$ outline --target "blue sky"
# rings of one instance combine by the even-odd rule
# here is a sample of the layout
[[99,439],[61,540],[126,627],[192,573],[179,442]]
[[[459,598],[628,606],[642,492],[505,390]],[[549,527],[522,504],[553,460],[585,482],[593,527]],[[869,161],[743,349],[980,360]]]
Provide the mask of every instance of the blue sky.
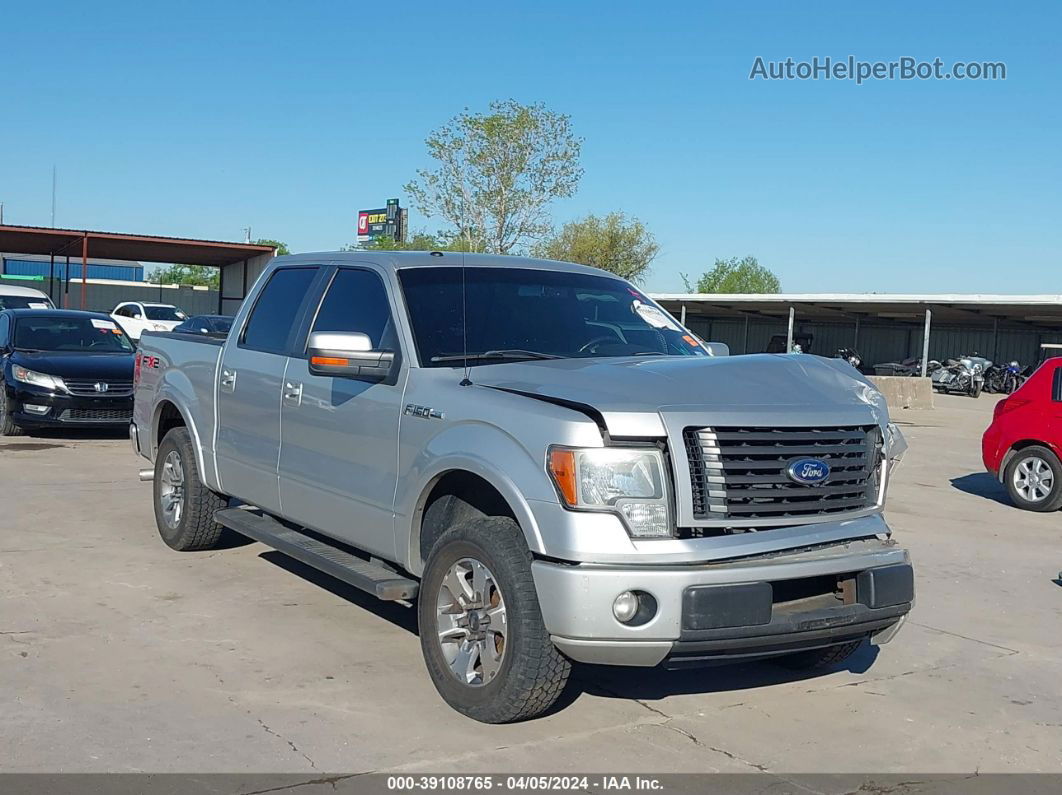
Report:
[[[52,164],[58,166],[58,226],[238,240],[248,224],[256,237],[283,238],[296,250],[334,249],[354,240],[354,213],[397,195],[416,169],[427,165],[424,135],[463,108],[482,109],[495,97],[540,102],[569,115],[584,142],[584,176],[577,195],[553,206],[558,223],[589,212],[621,210],[645,220],[662,246],[647,288],[678,292],[681,272],[697,275],[717,258],[753,254],[778,273],[787,291],[988,292],[1062,292],[1062,71],[1056,42],[1062,16],[1058,3],[625,3],[619,2],[403,3],[27,3],[6,3],[0,137],[0,196],[8,223],[49,225]],[[861,60],[930,59],[1006,62],[1006,81],[749,81],[753,61],[851,56]],[[412,226],[434,230],[443,224],[412,213]]]

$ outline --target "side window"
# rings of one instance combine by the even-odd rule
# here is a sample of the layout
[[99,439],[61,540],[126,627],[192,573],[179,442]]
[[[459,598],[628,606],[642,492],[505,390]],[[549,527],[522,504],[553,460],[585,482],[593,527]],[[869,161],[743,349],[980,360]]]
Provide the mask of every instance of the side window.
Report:
[[1062,365],[1058,365],[1054,370],[1052,388],[1052,399],[1057,402],[1062,402]]
[[8,315],[0,315],[0,348],[4,347],[8,344],[10,321]]
[[126,316],[127,309],[124,305],[118,307],[114,310],[113,314],[120,316]]
[[312,328],[316,332],[360,332],[369,336],[374,350],[397,350],[397,341],[386,290],[379,276],[372,271],[356,269],[340,269],[335,275],[327,291]]
[[286,353],[287,341],[298,316],[300,307],[317,273],[317,267],[279,269],[274,272],[258,297],[242,333],[241,346],[274,353]]
[[126,308],[127,316],[132,318],[136,318],[138,319],[143,317],[143,314],[139,305],[128,305]]

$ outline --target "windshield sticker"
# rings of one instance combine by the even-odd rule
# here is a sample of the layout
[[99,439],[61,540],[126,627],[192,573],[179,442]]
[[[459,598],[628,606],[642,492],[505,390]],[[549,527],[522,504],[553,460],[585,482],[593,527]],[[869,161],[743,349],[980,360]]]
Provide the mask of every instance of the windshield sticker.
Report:
[[666,329],[673,331],[680,331],[679,327],[666,313],[654,306],[646,304],[639,300],[632,301],[632,310],[647,323],[655,328]]
[[115,324],[111,321],[91,318],[91,322],[94,328],[104,330],[116,330]]

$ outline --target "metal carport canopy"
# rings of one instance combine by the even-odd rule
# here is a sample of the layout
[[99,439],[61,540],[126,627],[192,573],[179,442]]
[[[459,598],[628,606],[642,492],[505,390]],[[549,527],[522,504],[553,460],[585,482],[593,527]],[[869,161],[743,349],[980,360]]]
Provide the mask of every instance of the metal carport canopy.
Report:
[[89,256],[108,259],[210,266],[222,268],[242,262],[246,271],[246,263],[261,258],[270,258],[275,255],[275,247],[255,244],[96,231],[24,226],[0,225],[0,252],[78,258],[82,261],[82,283],[81,306],[85,306],[86,264]]
[[716,317],[744,317],[750,314],[781,319],[788,316],[791,307],[803,321],[829,321],[877,318],[915,322],[923,318],[927,309],[932,311],[933,323],[991,327],[998,322],[1012,322],[1054,330],[1062,325],[1062,295],[1052,294],[1030,295],[958,294],[795,294],[652,294],[653,298],[676,316],[688,313]]

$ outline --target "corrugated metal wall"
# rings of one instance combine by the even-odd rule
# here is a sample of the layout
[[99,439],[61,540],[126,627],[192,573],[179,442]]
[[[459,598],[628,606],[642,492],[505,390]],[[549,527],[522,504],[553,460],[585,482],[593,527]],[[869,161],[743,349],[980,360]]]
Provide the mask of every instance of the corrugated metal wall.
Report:
[[[829,356],[841,347],[855,347],[861,354],[865,365],[870,367],[878,363],[921,357],[924,325],[905,322],[865,321],[860,323],[857,341],[854,323],[803,323],[797,318],[795,332],[813,334],[812,353]],[[1014,360],[1027,364],[1039,362],[1041,343],[1062,343],[1062,330],[1055,332],[1008,328],[1001,328],[995,336],[992,329],[933,325],[930,334],[930,358],[939,360],[977,352],[999,362]],[[689,328],[706,340],[726,343],[734,354],[764,352],[772,335],[787,333],[787,319],[748,318],[746,347],[746,320],[729,318],[709,319],[690,314],[686,317]]]
[[[86,284],[86,310],[109,312],[119,303],[126,301],[137,301],[174,304],[190,315],[201,314],[216,314],[218,310],[218,292],[214,290],[199,290],[187,286],[175,287],[160,287],[156,285],[105,284],[97,282]],[[0,277],[0,283],[40,290],[50,295],[57,307],[62,307],[66,282],[43,280],[6,280]],[[70,281],[67,296],[67,308],[80,309],[81,285],[79,281]]]
[[[107,279],[129,281],[143,281],[144,270],[142,265],[123,265],[95,264],[90,261],[88,265],[87,279]],[[3,274],[24,276],[41,276],[46,278],[52,275],[51,264],[47,262],[24,260],[5,257],[3,261]],[[58,279],[66,279],[66,262],[64,258],[57,258],[54,267],[54,276]],[[81,279],[81,262],[70,259],[70,279]]]

